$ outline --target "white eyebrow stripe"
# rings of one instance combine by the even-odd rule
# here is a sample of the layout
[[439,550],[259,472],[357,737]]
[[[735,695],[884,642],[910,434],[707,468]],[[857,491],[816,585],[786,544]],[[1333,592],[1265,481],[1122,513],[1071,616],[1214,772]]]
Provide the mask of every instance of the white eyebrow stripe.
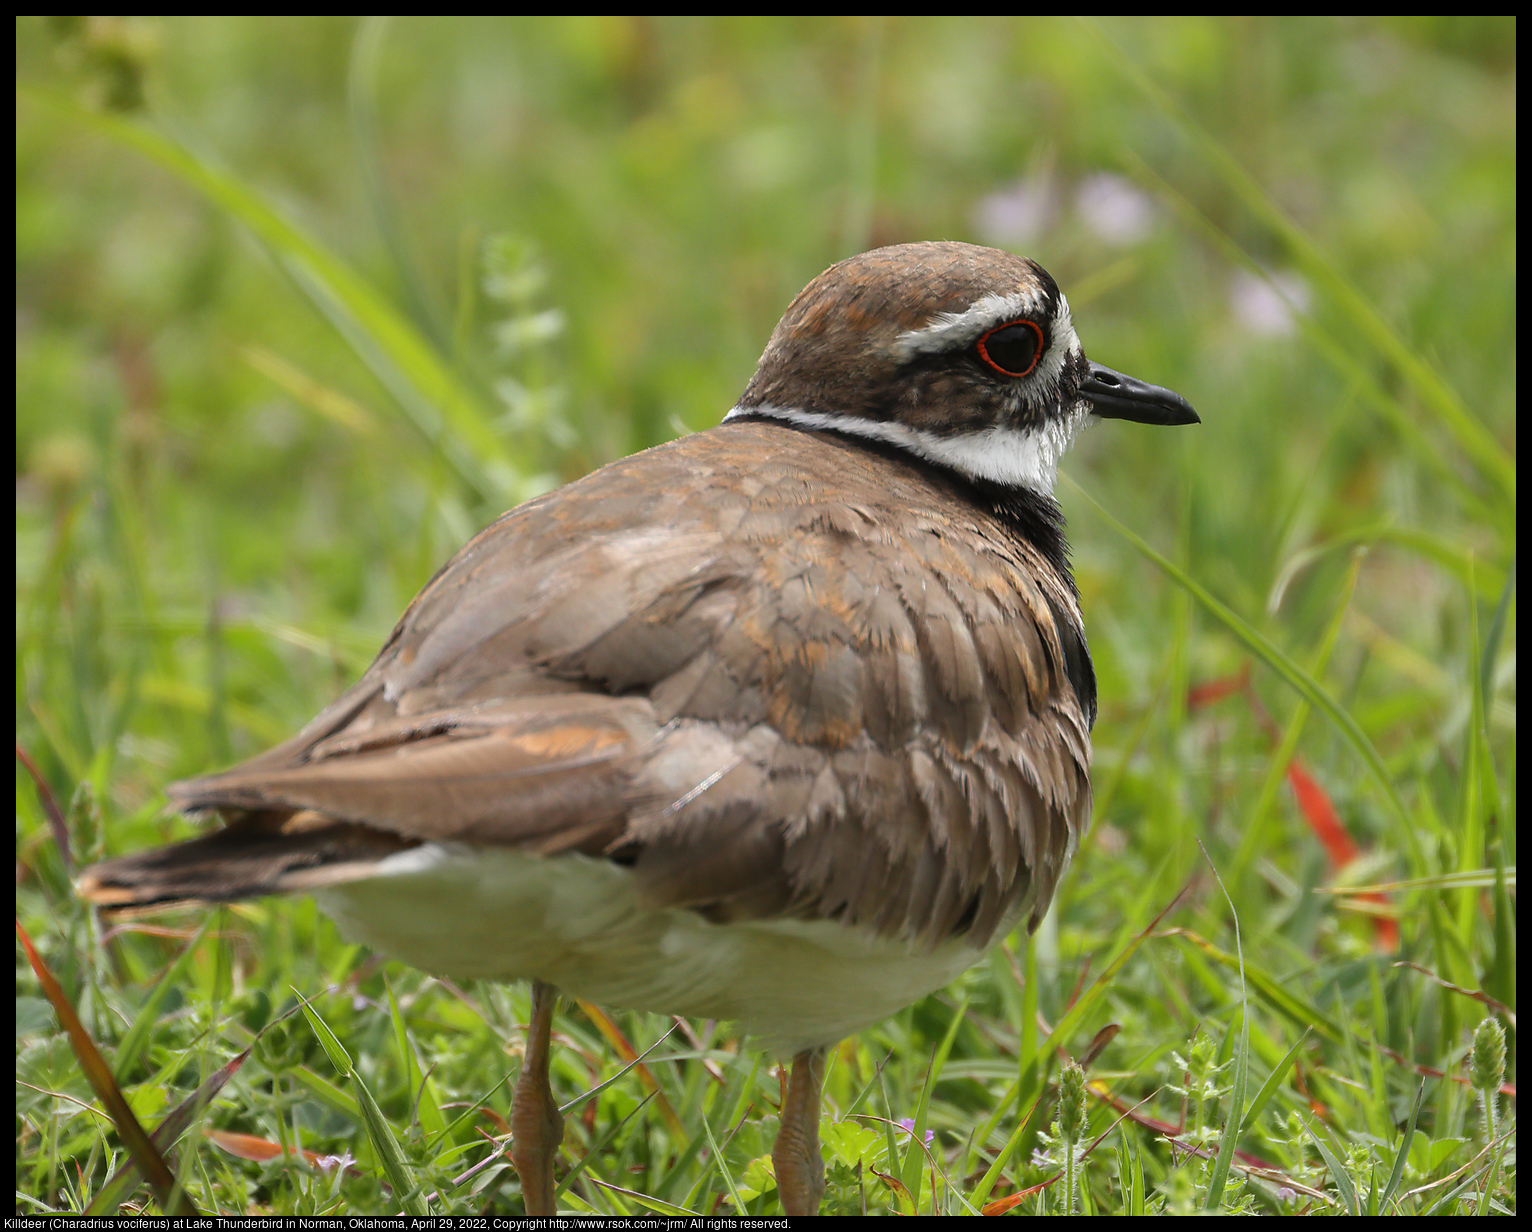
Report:
[[[1024,317],[1047,319],[1045,297],[1034,291],[1007,294],[989,293],[963,311],[937,314],[926,326],[900,334],[895,344],[896,357],[903,363],[917,355],[964,348],[994,326]],[[1066,305],[1062,310],[1067,323],[1068,313]]]
[[1007,487],[1024,487],[1050,497],[1054,491],[1058,461],[1089,417],[1088,404],[1081,403],[1067,416],[1049,419],[1042,426],[1025,431],[998,427],[943,436],[894,421],[880,421],[768,404],[733,407],[724,420],[752,416],[771,418],[805,428],[841,432],[894,445],[922,459],[971,478],[989,481]]

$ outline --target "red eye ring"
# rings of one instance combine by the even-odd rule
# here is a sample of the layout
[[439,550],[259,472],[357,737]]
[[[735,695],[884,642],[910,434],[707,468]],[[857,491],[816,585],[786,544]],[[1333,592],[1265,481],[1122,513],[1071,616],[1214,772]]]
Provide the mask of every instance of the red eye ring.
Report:
[[[1034,321],[1019,319],[995,327],[980,337],[975,344],[976,352],[982,361],[1001,375],[1013,378],[1025,377],[1035,370],[1046,347],[1041,329]],[[1028,356],[1025,335],[1017,332],[1018,326],[1031,333],[1030,352]],[[1003,339],[995,337],[1009,332],[1009,336]]]

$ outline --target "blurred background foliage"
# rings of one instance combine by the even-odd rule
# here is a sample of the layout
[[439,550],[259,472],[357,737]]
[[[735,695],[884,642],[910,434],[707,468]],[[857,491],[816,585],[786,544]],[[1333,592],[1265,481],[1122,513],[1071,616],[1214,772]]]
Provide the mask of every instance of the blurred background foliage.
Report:
[[[1514,25],[1498,19],[811,19],[401,19],[362,27],[349,17],[22,20],[18,25],[18,466],[24,586],[47,553],[49,516],[103,485],[132,501],[156,585],[186,584],[171,600],[194,611],[219,587],[305,624],[363,620],[374,637],[464,535],[516,500],[628,452],[717,421],[741,388],[777,315],[808,277],[853,250],[916,238],[960,238],[1023,250],[1043,261],[1069,291],[1090,354],[1186,393],[1208,421],[1194,437],[1095,432],[1070,464],[1135,527],[1176,515],[1180,450],[1193,491],[1187,556],[1205,583],[1247,611],[1259,611],[1295,550],[1381,520],[1451,534],[1503,567],[1505,516],[1454,440],[1226,175],[1209,145],[1231,160],[1456,395],[1509,458],[1514,446]],[[461,491],[431,446],[231,217],[185,183],[81,120],[78,102],[141,114],[265,200],[394,302],[464,379],[501,450],[494,491]],[[1413,645],[1438,608],[1414,592],[1440,584],[1407,560],[1384,560],[1376,593]],[[522,269],[521,301],[496,300],[484,270],[490,246]],[[1292,595],[1289,620],[1323,620],[1339,557],[1327,578]],[[1104,546],[1073,509],[1086,580]],[[1304,343],[1283,290],[1341,362]],[[1411,442],[1372,404],[1381,391],[1419,437]]]
[[[620,455],[717,422],[743,387],[780,310],[828,263],[879,243],[953,237],[1037,257],[1067,290],[1089,355],[1187,395],[1205,423],[1173,434],[1108,424],[1075,447],[1062,488],[1103,694],[1096,779],[1111,798],[1062,908],[1111,932],[1151,874],[1172,893],[1198,870],[1197,838],[1225,861],[1257,832],[1270,861],[1233,888],[1242,904],[1332,875],[1288,804],[1247,813],[1267,778],[1271,738],[1252,709],[1226,707],[1185,726],[1188,689],[1240,677],[1250,649],[1191,603],[1084,499],[1083,488],[1321,681],[1365,730],[1403,799],[1445,827],[1427,866],[1333,726],[1301,723],[1299,698],[1257,663],[1252,687],[1294,735],[1381,877],[1483,867],[1514,794],[1515,304],[1515,23],[1507,18],[503,18],[190,17],[18,19],[17,234],[18,729],[43,776],[85,815],[163,834],[162,783],[253,753],[291,731],[364,667],[408,598],[466,537],[505,508]],[[1287,915],[1298,952],[1336,929],[1364,952],[1372,934],[1306,908]],[[22,865],[59,887],[27,786],[21,789]],[[1493,765],[1490,786],[1464,801],[1465,758]],[[1472,850],[1452,849],[1471,811]]]

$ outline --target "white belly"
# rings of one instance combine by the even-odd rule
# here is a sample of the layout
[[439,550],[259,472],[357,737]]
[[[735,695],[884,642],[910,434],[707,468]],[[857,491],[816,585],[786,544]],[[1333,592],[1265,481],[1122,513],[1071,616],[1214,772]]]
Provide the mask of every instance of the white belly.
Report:
[[655,910],[641,900],[631,871],[604,859],[573,855],[550,857],[429,843],[382,861],[375,877],[318,890],[315,898],[348,938],[434,974],[460,979],[540,979],[603,1006],[740,1021],[762,1046],[785,1055],[839,1040],[946,984],[980,957],[980,951],[957,940],[926,950],[830,921],[775,920],[718,925],[686,910]]

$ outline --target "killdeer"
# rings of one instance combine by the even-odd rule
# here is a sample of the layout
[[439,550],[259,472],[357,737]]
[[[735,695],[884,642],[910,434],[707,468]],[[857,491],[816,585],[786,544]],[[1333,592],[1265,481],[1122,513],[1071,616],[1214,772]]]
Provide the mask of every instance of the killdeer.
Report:
[[549,1034],[556,988],[610,1006],[740,1021],[763,1045],[793,1059],[773,1161],[787,1212],[813,1213],[824,1189],[817,1131],[825,1047],[949,982],[1014,922],[1039,923],[1090,815],[1090,740],[1097,690],[1053,487],[1059,456],[1093,416],[1172,425],[1199,421],[1182,397],[1087,361],[1056,282],[1031,259],[958,242],[926,242],[877,249],[830,266],[790,303],[741,399],[719,426],[624,459],[507,513],[472,540],[422,589],[363,678],[289,741],[235,769],[168,788],[182,812],[220,815],[224,826],[202,838],[94,865],[78,881],[85,898],[113,910],[310,891],[347,936],[441,976],[532,980],[534,1015],[512,1112],[513,1156],[529,1214],[553,1214],[561,1121],[547,1081]]

